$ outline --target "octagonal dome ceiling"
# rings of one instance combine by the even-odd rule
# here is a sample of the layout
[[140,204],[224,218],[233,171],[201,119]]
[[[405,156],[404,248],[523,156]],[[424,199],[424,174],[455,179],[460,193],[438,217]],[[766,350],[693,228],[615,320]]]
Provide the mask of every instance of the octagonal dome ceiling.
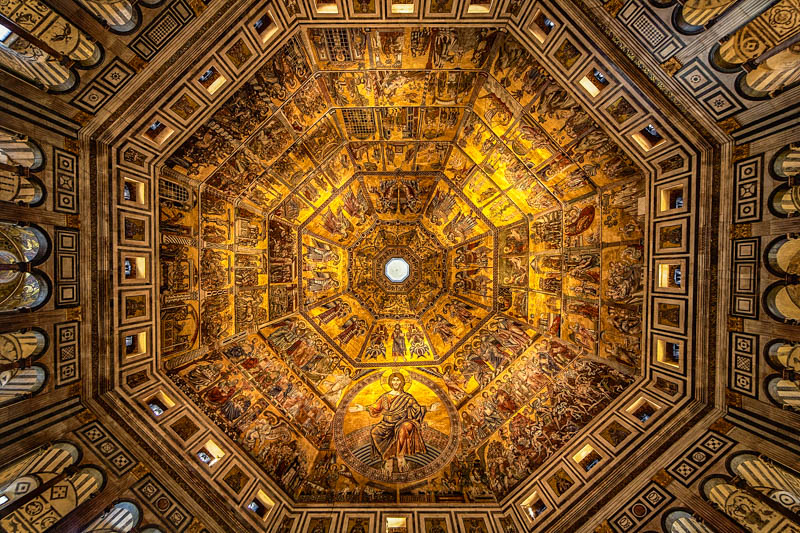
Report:
[[[637,164],[513,36],[495,28],[305,28],[280,49],[170,157],[170,168],[200,183],[199,194],[160,198],[162,294],[162,351],[165,359],[188,350],[204,355],[169,364],[169,377],[297,502],[500,501],[634,381],[641,362],[644,218],[638,207],[644,195],[644,177]],[[399,258],[407,265],[407,275],[391,280],[386,265]],[[564,46],[555,57],[566,65],[574,62],[577,51]],[[631,110],[622,105],[611,111],[623,123]]]

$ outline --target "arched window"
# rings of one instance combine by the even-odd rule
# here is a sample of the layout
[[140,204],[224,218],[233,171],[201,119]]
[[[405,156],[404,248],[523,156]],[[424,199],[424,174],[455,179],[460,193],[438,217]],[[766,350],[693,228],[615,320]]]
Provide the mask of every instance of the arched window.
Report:
[[141,513],[138,506],[134,502],[128,501],[122,501],[115,504],[84,529],[82,533],[127,533],[134,529],[138,524],[141,518]]
[[790,17],[795,9],[791,0],[780,0],[762,13],[757,17],[738,29],[729,39],[719,45],[712,55],[711,60],[712,64],[720,70],[727,71],[736,70],[750,60],[755,60],[774,47],[779,45],[784,41],[792,37],[793,31],[766,35],[757,28],[771,26],[775,20],[780,20],[788,13]]
[[756,61],[757,67],[737,77],[736,87],[739,93],[750,99],[766,99],[800,81],[800,43],[796,43],[784,49],[769,53]]
[[763,302],[765,310],[769,316],[775,320],[785,323],[792,324],[800,322],[800,284],[788,284],[784,282],[776,282],[766,288],[763,297]]
[[733,456],[729,464],[734,474],[744,480],[750,487],[786,508],[797,515],[800,510],[800,477],[768,460],[751,453],[743,453]]
[[111,30],[117,33],[126,34],[136,30],[141,19],[141,11],[128,0],[79,0],[82,5],[94,15],[101,20],[106,23]]
[[795,343],[780,339],[776,339],[769,342],[765,347],[765,353],[768,364],[777,370],[788,370],[796,373],[800,376],[800,343]]
[[50,283],[44,273],[32,267],[44,261],[50,253],[50,242],[44,232],[33,226],[25,226],[0,222],[0,311],[12,312],[25,309],[32,310],[44,306],[50,295]]
[[787,275],[800,275],[800,238],[792,237],[785,235],[773,240],[765,247],[764,258],[765,267],[773,274],[779,277],[784,277]]
[[67,469],[80,461],[81,456],[80,449],[68,442],[57,442],[49,446],[43,447],[23,457],[0,469],[0,509],[7,507],[17,500],[35,491],[43,481],[51,480],[58,476],[65,477]]
[[779,218],[787,218],[793,216],[797,216],[800,211],[800,186],[780,185],[774,189],[770,196],[768,203],[768,208],[773,215]]
[[26,172],[12,171],[6,168],[0,167],[0,201],[26,205],[31,207],[41,205],[44,199],[44,188],[40,181],[35,177]]
[[766,382],[766,390],[771,399],[780,406],[800,411],[800,382],[797,380],[790,380],[777,375],[772,375],[767,377]]
[[19,400],[29,397],[39,391],[43,386],[47,378],[47,370],[41,365],[35,364],[29,368],[8,370],[0,372],[0,406],[4,406]]
[[785,180],[790,177],[800,175],[800,143],[794,143],[785,147],[775,154],[771,162],[771,166],[772,174],[778,179]]
[[25,136],[12,131],[0,128],[0,163],[16,167],[23,167],[31,171],[38,171],[43,167],[45,159],[40,147]]
[[683,510],[676,510],[667,514],[664,518],[663,522],[665,531],[669,533],[714,533],[709,528],[695,519],[691,514]]
[[709,22],[723,14],[726,10],[734,4],[735,0],[688,0],[678,5],[673,12],[673,22],[676,28],[682,33],[690,35],[698,34],[710,27]]
[[140,533],[163,533],[161,529],[160,529],[156,527],[150,526],[140,530]]
[[706,498],[745,530],[755,533],[760,533],[770,531],[794,531],[796,527],[800,527],[798,523],[789,519],[763,501],[756,495],[739,488],[720,477],[715,477],[706,481],[703,486],[703,491]]
[[46,333],[42,329],[34,328],[35,329],[20,330],[12,332],[0,333],[0,368],[4,368],[2,365],[14,364],[26,360],[30,361],[35,359],[45,351],[48,345],[48,338]]
[[[35,0],[22,0],[17,2],[8,2],[0,3],[0,13],[21,28],[22,33],[34,38],[54,52],[62,55],[77,63],[84,68],[88,68],[98,65],[103,58],[103,52],[99,45],[80,29],[41,1]],[[17,34],[13,33],[5,39],[4,44]],[[31,16],[32,11],[37,16]],[[23,35],[16,37],[27,37]]]
[[74,69],[67,67],[56,58],[18,35],[12,33],[0,40],[0,65],[25,80],[52,92],[65,92],[70,90],[78,84],[78,77]]
[[43,532],[55,527],[54,531],[58,531],[57,524],[80,505],[102,489],[105,483],[105,477],[99,469],[94,467],[85,467],[54,484],[49,489],[38,494],[23,506],[19,506],[0,520],[0,528],[9,531],[36,531]]

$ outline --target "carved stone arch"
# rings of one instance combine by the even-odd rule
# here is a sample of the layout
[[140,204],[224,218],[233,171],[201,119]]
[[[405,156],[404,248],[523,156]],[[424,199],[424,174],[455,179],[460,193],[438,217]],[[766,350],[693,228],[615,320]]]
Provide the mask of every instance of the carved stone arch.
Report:
[[736,80],[735,85],[736,91],[744,98],[751,100],[765,100],[773,97],[800,83],[800,42],[772,54],[766,54],[764,59],[759,61],[757,67],[747,72],[743,72]]
[[90,13],[96,18],[108,26],[109,30],[113,33],[121,35],[128,35],[139,29],[142,19],[142,12],[138,5],[127,0],[79,0],[79,3]]
[[748,451],[742,451],[730,456],[727,463],[728,468],[732,475],[744,480],[750,487],[794,513],[800,512],[800,476],[781,465],[757,453]]
[[[49,445],[38,448],[0,468],[0,494],[4,494],[10,499],[2,506],[6,506],[36,489],[38,483],[45,479],[50,479],[65,472],[69,468],[80,463],[82,456],[82,451],[79,447],[68,441],[56,441]],[[30,478],[38,482],[28,486],[24,491],[16,490],[12,493],[8,490],[20,478]]]
[[773,374],[766,377],[764,381],[764,388],[770,400],[776,405],[780,407],[794,410],[800,412],[800,384],[795,380],[787,379],[778,374]]
[[140,506],[134,501],[125,499],[116,502],[88,525],[81,533],[128,533],[135,529],[141,521],[142,515]]
[[768,365],[778,371],[790,370],[800,374],[800,343],[796,342],[792,342],[785,339],[772,339],[764,346],[764,355]]
[[701,490],[706,499],[745,530],[754,533],[760,533],[764,531],[777,531],[784,530],[791,531],[797,524],[783,515],[756,495],[736,486],[723,476],[712,476],[704,481],[701,486]]
[[791,283],[787,283],[783,281],[779,281],[772,284],[765,289],[762,298],[762,302],[765,310],[770,317],[779,322],[790,324],[796,324],[800,322],[800,284]]
[[714,20],[724,14],[735,2],[735,0],[688,0],[675,7],[672,13],[672,21],[675,28],[681,33],[687,35],[695,35],[701,33],[713,24]]
[[0,364],[5,363],[13,363],[25,359],[31,361],[35,360],[48,350],[49,344],[49,335],[43,329],[36,327],[0,333]]
[[662,517],[662,530],[666,533],[713,533],[708,527],[695,519],[690,509],[686,508],[668,510]]
[[776,179],[781,180],[786,180],[790,177],[800,175],[800,143],[791,143],[775,153],[771,159],[769,167],[771,175]]
[[763,257],[765,266],[769,272],[778,277],[784,277],[787,275],[800,275],[800,235],[796,234],[786,234],[778,237],[769,242],[765,247]]
[[800,212],[800,186],[797,185],[791,186],[787,184],[782,184],[775,188],[770,195],[767,205],[773,216],[780,218],[787,218],[793,216],[797,216]]
[[49,376],[47,368],[43,365],[36,363],[27,368],[13,369],[0,372],[0,408],[21,400],[29,398],[42,390]]
[[29,171],[36,172],[43,169],[46,163],[46,157],[40,145],[26,136],[5,128],[0,128],[0,162],[15,166],[21,166],[27,168]]
[[8,46],[0,46],[0,66],[22,79],[51,93],[66,93],[76,88],[79,84],[79,77],[75,68],[62,65],[57,59],[37,46],[12,33],[13,43],[8,37],[5,42]]

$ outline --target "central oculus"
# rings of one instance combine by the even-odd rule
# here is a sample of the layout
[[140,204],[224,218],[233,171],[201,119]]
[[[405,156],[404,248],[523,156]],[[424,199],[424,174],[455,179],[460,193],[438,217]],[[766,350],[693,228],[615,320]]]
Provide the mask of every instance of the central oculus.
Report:
[[389,280],[394,283],[400,283],[404,281],[408,278],[410,270],[409,266],[405,259],[398,257],[392,257],[385,263],[384,273]]

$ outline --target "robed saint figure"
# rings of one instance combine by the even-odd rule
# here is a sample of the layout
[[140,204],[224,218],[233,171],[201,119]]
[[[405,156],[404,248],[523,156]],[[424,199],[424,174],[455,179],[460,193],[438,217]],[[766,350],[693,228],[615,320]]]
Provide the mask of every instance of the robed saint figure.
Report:
[[[412,395],[405,391],[405,378],[403,374],[396,372],[390,375],[388,379],[390,390],[379,397],[373,405],[367,406],[355,404],[350,407],[350,412],[366,411],[373,417],[382,416],[382,420],[373,426],[371,430],[372,450],[384,460],[383,470],[388,476],[393,473],[395,460],[399,472],[409,471],[404,457],[410,455],[427,453],[422,434],[422,422],[428,410],[425,406],[420,405]],[[433,410],[439,406],[435,404],[431,406]]]

